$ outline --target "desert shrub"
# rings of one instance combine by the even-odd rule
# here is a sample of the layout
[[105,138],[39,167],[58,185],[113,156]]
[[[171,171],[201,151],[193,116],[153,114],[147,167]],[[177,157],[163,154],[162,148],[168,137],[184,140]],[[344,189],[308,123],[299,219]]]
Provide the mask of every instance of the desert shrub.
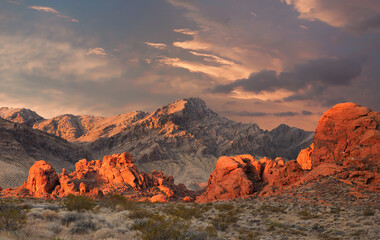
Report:
[[128,215],[128,217],[131,219],[139,219],[148,218],[152,218],[156,216],[157,215],[148,210],[144,209],[134,209],[133,211],[132,209]]
[[279,228],[286,229],[287,227],[287,226],[279,222],[267,220],[266,219],[265,224],[267,227],[267,231],[273,231],[277,228]]
[[286,213],[286,209],[284,207],[280,206],[274,206],[269,204],[266,204],[262,205],[259,209],[260,211],[265,212],[282,213]]
[[83,220],[84,218],[83,214],[75,212],[69,212],[65,214],[64,214],[61,219],[61,223],[66,226],[68,226],[70,223]]
[[138,203],[127,199],[121,195],[117,194],[108,194],[100,199],[99,203],[101,207],[109,208],[113,210],[117,209],[121,209],[126,210],[137,208],[142,203]]
[[374,216],[375,214],[375,213],[372,209],[368,208],[367,208],[363,210],[363,216]]
[[303,210],[299,212],[298,211],[298,215],[301,219],[306,220],[318,218],[320,217],[317,215],[315,215],[309,212],[309,211],[305,209]]
[[224,213],[221,213],[211,218],[211,222],[216,229],[222,231],[223,231],[227,230],[229,226],[236,223],[238,221],[238,217],[237,215],[239,212],[235,209],[233,209],[229,211]]
[[89,232],[89,230],[93,230],[92,231],[96,230],[96,226],[95,223],[90,220],[86,220],[82,221],[79,221],[75,222],[75,223],[70,230],[70,233],[73,234],[85,234]]
[[258,231],[252,231],[245,229],[241,229],[237,232],[239,232],[239,239],[244,240],[248,239],[252,240],[257,239],[263,234]]
[[15,231],[20,228],[24,226],[26,222],[26,214],[27,208],[24,206],[15,204],[10,200],[0,200],[0,230],[7,231]]
[[59,234],[62,230],[62,226],[58,223],[52,223],[48,226],[48,230],[54,233],[55,234]]
[[90,198],[85,196],[81,196],[69,195],[63,202],[63,206],[67,208],[70,211],[77,211],[92,210],[96,205],[96,201]]
[[168,218],[162,215],[156,215],[151,218],[140,220],[135,223],[132,228],[140,232],[140,238],[144,240],[209,240],[216,238],[208,232],[203,229],[194,230],[189,228],[189,225],[177,218],[173,217]]
[[339,214],[342,210],[342,209],[338,207],[339,208],[331,208],[330,213],[335,214]]
[[175,217],[181,218],[187,220],[191,219],[192,217],[197,218],[201,218],[204,214],[206,212],[211,208],[207,206],[203,206],[199,204],[195,204],[191,205],[190,204],[186,205],[180,204],[176,204],[178,205],[171,205],[166,208],[165,211],[166,214],[169,214]]
[[96,239],[105,239],[114,238],[114,230],[113,230],[106,228],[102,228],[98,230],[97,230],[94,237]]
[[229,211],[233,209],[234,209],[234,205],[229,203],[226,203],[222,204],[218,204],[214,205],[214,208],[220,211]]
[[59,219],[60,217],[58,213],[54,211],[50,210],[44,210],[41,215],[45,220],[49,221],[53,221]]
[[325,228],[317,223],[313,225],[311,229],[315,231],[322,232],[326,229]]

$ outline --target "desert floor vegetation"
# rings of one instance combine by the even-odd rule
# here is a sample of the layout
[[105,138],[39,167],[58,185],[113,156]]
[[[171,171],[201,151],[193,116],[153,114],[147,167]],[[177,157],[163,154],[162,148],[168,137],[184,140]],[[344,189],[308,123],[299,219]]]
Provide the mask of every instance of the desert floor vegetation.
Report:
[[20,199],[0,199],[0,239],[47,239],[51,240],[92,239],[130,239],[157,240],[162,239],[175,240],[258,239],[377,239],[379,232],[378,225],[380,221],[378,209],[358,206],[345,208],[278,201],[276,198],[245,200],[201,204],[191,203],[155,203],[130,201],[119,195],[109,195],[99,199],[95,200],[82,196],[71,196],[61,200]]

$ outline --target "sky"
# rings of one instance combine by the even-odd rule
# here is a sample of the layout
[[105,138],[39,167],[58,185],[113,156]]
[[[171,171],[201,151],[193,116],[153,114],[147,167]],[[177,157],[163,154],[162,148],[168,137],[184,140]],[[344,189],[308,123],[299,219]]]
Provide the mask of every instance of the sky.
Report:
[[258,123],[261,128],[270,130],[283,123],[308,130],[314,130],[323,112],[340,102],[353,102],[380,111],[380,4],[377,0],[202,0],[3,0],[0,3],[0,107],[23,107],[31,109],[47,118],[67,113],[106,116],[137,110],[150,111],[180,98],[201,97],[214,112],[233,120]]

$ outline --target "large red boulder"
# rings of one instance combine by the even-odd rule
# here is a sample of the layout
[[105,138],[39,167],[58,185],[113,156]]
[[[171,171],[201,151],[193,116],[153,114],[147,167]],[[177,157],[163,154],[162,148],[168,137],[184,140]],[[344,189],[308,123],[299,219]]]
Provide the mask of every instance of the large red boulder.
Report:
[[253,156],[249,155],[239,155],[241,156],[225,157],[226,156],[220,157],[215,166],[215,170],[211,174],[208,182],[208,186],[205,192],[201,196],[197,197],[197,202],[206,202],[218,200],[230,199],[247,196],[251,195],[254,191],[258,191],[259,186],[261,179],[261,174],[262,168],[259,162],[255,160]]
[[30,169],[28,179],[26,183],[24,184],[24,188],[28,189],[30,194],[35,197],[42,198],[49,196],[55,188],[59,183],[59,179],[54,169],[49,164],[42,160],[34,163],[34,164]]
[[375,112],[366,107],[362,107],[354,103],[343,103],[336,105],[325,113],[320,120],[315,132],[314,139],[314,149],[311,155],[311,162],[313,167],[317,166],[323,163],[333,163],[339,165],[345,165],[353,167],[358,164],[363,163],[365,169],[370,169],[377,168],[380,160],[380,133],[379,129],[380,117],[380,112]]
[[311,170],[312,165],[311,162],[311,155],[314,149],[314,143],[312,143],[311,146],[305,149],[301,150],[296,160],[300,165],[303,170]]

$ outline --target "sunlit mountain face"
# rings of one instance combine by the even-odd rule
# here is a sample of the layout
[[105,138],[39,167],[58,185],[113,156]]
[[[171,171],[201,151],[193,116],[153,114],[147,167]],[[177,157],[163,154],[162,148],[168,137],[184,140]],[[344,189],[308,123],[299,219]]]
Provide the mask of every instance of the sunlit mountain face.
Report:
[[165,0],[128,1],[80,0],[53,1],[33,0],[5,0],[0,2],[0,107],[27,108],[37,112],[47,119],[67,113],[82,115],[86,114],[105,117],[136,110],[149,112],[176,99],[198,97],[204,99],[215,112],[230,119],[248,123],[257,123],[261,128],[270,130],[283,123],[308,130],[314,130],[321,114],[338,102],[355,102],[376,110],[380,108],[379,77],[380,55],[378,49],[380,4],[375,0],[356,1],[352,0],[277,0],[265,1],[243,0],[211,0],[207,1]]

